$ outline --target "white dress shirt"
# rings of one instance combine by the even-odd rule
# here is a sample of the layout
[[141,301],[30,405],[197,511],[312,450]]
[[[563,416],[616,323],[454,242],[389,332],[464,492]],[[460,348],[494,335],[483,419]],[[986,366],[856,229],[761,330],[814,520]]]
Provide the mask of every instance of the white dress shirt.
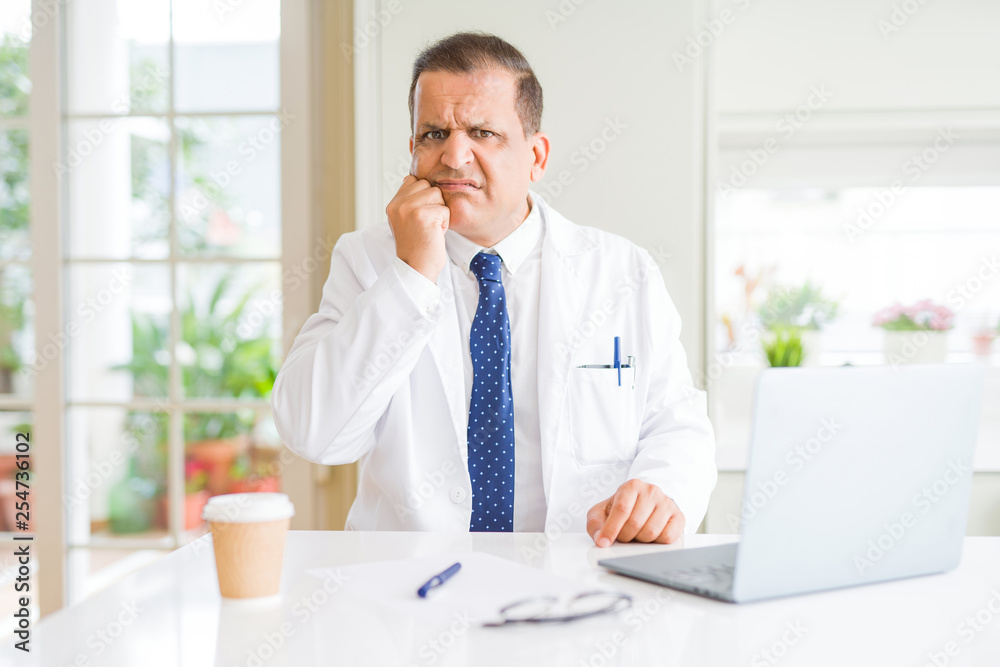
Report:
[[[528,197],[530,210],[524,221],[510,234],[490,248],[482,247],[452,230],[446,234],[446,247],[450,259],[449,266],[456,292],[456,307],[461,335],[465,377],[466,419],[469,411],[473,382],[473,367],[470,350],[470,335],[479,299],[479,283],[470,267],[472,259],[481,251],[499,255],[502,261],[501,278],[505,293],[511,334],[511,375],[515,433],[515,478],[513,531],[544,532],[546,511],[541,462],[541,440],[538,410],[537,356],[538,352],[538,324],[542,239],[544,235],[544,222],[539,209]],[[398,258],[394,265],[411,297],[419,304],[430,304],[438,295],[437,285]]]

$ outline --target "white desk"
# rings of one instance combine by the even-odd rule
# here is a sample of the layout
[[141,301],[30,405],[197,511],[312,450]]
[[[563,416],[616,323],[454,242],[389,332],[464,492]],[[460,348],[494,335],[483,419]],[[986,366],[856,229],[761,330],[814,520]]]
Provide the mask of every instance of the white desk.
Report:
[[[218,591],[210,536],[205,536],[77,605],[45,618],[34,630],[30,657],[12,649],[9,637],[0,651],[0,664],[25,665],[201,666],[418,665],[522,666],[683,665],[836,665],[840,667],[865,665],[921,667],[929,663],[928,652],[938,653],[938,666],[1000,666],[1000,538],[967,538],[962,566],[948,574],[741,606],[696,597],[613,575],[594,565],[599,558],[676,547],[626,544],[599,551],[584,534],[571,534],[549,541],[539,534],[459,534],[323,532],[294,531],[288,536],[282,585],[284,600],[278,607],[250,615],[223,607]],[[309,568],[439,553],[482,551],[592,582],[607,582],[636,596],[634,611],[561,625],[499,628],[431,627],[423,620],[388,612],[378,604],[326,594],[319,579],[304,573]],[[687,547],[728,541],[732,536],[698,535],[688,539]],[[987,623],[978,631],[963,622],[977,614]],[[944,653],[950,641],[958,651],[952,658]],[[761,652],[770,649],[782,656],[769,659]],[[316,603],[310,612],[304,602],[312,596]],[[799,637],[787,630],[797,624]],[[285,622],[287,639],[279,632]]]

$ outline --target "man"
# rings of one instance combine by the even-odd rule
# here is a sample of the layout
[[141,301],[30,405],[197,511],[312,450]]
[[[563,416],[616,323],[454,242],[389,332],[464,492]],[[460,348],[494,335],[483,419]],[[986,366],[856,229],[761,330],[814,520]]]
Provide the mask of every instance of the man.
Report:
[[343,235],[335,247],[320,309],[304,324],[276,380],[272,399],[277,429],[289,447],[307,460],[325,464],[361,463],[358,494],[347,521],[348,529],[550,531],[586,530],[601,548],[617,541],[672,542],[699,527],[716,480],[713,435],[702,392],[694,389],[679,338],[680,320],[649,254],[621,237],[568,222],[528,186],[544,175],[550,148],[549,136],[539,130],[543,92],[529,64],[515,47],[492,35],[460,32],[431,46],[415,60],[410,91],[412,169],[386,209],[388,223]]

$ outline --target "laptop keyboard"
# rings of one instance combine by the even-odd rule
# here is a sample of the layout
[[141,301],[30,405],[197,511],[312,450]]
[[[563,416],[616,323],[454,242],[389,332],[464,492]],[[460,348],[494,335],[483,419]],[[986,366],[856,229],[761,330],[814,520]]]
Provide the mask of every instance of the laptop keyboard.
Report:
[[701,566],[677,570],[670,570],[663,573],[663,577],[668,580],[695,586],[709,584],[714,586],[731,587],[733,580],[734,566],[729,564]]

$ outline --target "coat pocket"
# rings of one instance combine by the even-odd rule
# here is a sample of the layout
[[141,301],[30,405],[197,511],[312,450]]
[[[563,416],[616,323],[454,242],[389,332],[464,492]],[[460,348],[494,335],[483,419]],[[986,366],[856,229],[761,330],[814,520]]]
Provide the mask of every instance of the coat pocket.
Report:
[[567,388],[567,397],[570,426],[572,455],[579,467],[607,466],[621,461],[630,465],[635,456],[637,445],[638,426],[635,421],[635,391],[632,387],[632,370],[622,369],[621,387],[618,383],[618,371],[614,369],[574,368],[570,372]]

